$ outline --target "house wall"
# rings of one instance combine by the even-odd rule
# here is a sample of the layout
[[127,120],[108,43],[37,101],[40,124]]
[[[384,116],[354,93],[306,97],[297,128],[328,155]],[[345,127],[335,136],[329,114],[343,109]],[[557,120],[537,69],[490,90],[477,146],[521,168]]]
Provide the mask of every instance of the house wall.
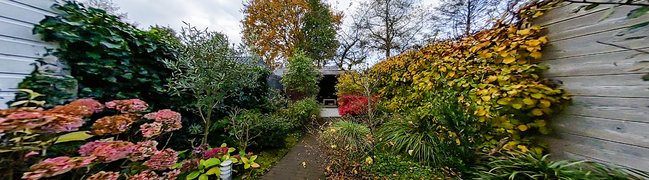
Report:
[[574,9],[583,4],[565,3],[561,6],[552,10],[537,20],[536,24],[546,27],[550,44],[545,50],[542,64],[551,67],[544,76],[564,82],[563,86],[573,97],[573,104],[552,121],[554,135],[547,138],[553,157],[563,159],[586,159],[616,164],[626,167],[649,171],[649,81],[643,81],[642,77],[649,73],[649,26],[629,33],[628,27],[648,20],[649,15],[633,19],[626,19],[627,12],[636,7],[622,6],[605,19],[611,5],[602,5],[588,11],[582,11],[575,13]]
[[[36,24],[47,16],[55,16],[54,11],[49,7],[58,1],[55,0],[0,0],[0,108],[7,108],[6,102],[14,99],[15,93],[15,89],[25,76],[34,70],[34,66],[29,64],[34,63],[37,59],[42,58],[46,52],[46,48],[55,48],[56,44],[52,43],[42,42],[37,35],[32,34],[32,30],[35,24]],[[60,63],[53,57],[48,57],[43,59],[51,65],[45,68],[53,68],[62,67]]]

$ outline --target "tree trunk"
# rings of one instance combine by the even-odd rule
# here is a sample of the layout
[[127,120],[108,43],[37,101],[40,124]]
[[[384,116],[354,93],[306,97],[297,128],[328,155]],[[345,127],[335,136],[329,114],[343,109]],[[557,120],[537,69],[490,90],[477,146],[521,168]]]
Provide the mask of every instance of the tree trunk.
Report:
[[466,36],[470,35],[471,27],[471,23],[472,23],[471,19],[472,13],[471,0],[467,0],[467,12],[466,21],[465,34]]
[[389,13],[390,5],[389,7],[390,1],[391,0],[386,0],[385,9],[384,8],[385,13],[384,17],[385,29],[385,51],[386,59],[390,57],[390,50],[392,49],[391,44],[392,46],[392,40],[390,34],[391,24],[390,26],[389,19],[390,15]]

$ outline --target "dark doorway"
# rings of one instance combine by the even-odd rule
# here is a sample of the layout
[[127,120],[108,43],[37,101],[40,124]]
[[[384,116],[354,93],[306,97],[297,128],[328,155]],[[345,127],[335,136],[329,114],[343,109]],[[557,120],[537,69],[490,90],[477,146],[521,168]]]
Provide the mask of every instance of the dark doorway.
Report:
[[330,106],[337,107],[337,98],[335,86],[337,83],[337,75],[323,75],[323,77],[319,83],[319,89],[320,87],[318,94],[316,98],[322,105],[326,106]]

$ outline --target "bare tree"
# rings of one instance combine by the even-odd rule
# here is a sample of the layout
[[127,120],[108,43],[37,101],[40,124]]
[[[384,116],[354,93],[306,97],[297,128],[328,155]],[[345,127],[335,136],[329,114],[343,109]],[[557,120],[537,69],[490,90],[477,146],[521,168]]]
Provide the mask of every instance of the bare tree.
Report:
[[429,21],[431,23],[432,17],[428,10],[417,0],[372,0],[368,2],[361,3],[358,11],[360,15],[359,27],[368,43],[367,46],[372,49],[384,52],[385,58],[389,58],[394,53],[399,53],[404,50],[409,48],[417,43],[423,37],[423,29]]
[[363,35],[360,31],[358,22],[354,22],[350,25],[342,27],[344,28],[338,34],[338,41],[341,43],[336,53],[335,63],[338,68],[343,69],[351,70],[355,66],[364,63],[367,58],[368,58],[369,50],[367,47],[368,42],[364,39]]
[[112,15],[116,16],[122,19],[126,19],[127,17],[127,13],[120,12],[120,7],[112,0],[85,0],[83,3],[89,6],[94,8],[101,9]]
[[500,15],[509,7],[508,5],[513,2],[518,2],[518,0],[441,0],[441,5],[435,8],[437,13],[445,23],[441,25],[445,27],[444,29],[449,36],[456,37],[473,33],[486,28],[493,24]]

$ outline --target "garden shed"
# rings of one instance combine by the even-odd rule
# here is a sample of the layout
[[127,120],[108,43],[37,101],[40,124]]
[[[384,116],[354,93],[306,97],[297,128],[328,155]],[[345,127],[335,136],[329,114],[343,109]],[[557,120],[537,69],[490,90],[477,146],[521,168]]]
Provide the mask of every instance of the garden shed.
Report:
[[47,16],[54,16],[55,14],[50,7],[59,1],[53,0],[0,0],[0,7],[0,43],[0,108],[7,108],[6,102],[14,99],[16,88],[23,78],[35,69],[33,65],[40,58],[48,65],[39,67],[45,69],[59,73],[63,73],[62,66],[56,58],[51,56],[45,57],[46,49],[56,47],[56,44],[42,41],[37,35],[32,34],[32,27]]
[[326,66],[321,69],[322,78],[318,85],[320,89],[316,98],[323,105],[327,107],[337,107],[337,102],[338,96],[337,98],[335,86],[338,82],[338,78],[343,71],[336,67],[332,66]]
[[[337,107],[337,102],[338,96],[337,98],[335,86],[338,82],[338,77],[345,71],[335,66],[326,66],[320,69],[321,78],[318,84],[319,88],[318,94],[315,99],[322,105],[328,107]],[[278,69],[274,71],[273,75],[280,76],[288,71],[285,69]],[[270,83],[272,87],[272,84],[278,84],[276,83]]]

